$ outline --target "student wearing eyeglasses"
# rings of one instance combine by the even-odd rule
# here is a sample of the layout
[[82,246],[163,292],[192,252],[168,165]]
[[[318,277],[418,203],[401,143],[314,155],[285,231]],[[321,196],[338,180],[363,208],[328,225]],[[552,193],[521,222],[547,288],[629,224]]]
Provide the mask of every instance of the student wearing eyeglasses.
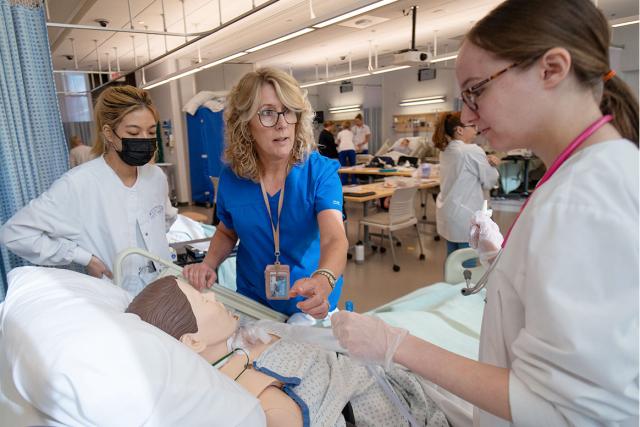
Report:
[[[474,212],[481,209],[485,198],[484,191],[491,189],[498,181],[498,171],[490,162],[483,149],[473,143],[477,133],[475,125],[463,123],[460,118],[460,113],[450,113],[443,116],[438,123],[432,138],[435,145],[440,151],[440,192],[436,200],[436,224],[438,234],[446,240],[448,255],[458,249],[469,247],[469,225]],[[471,260],[464,263],[464,267],[470,268],[475,266],[475,261]],[[494,157],[494,163],[499,162]]]
[[[342,188],[337,172],[340,164],[317,153],[312,131],[313,112],[310,103],[295,79],[285,72],[269,68],[263,68],[246,74],[232,90],[227,99],[225,123],[227,141],[224,153],[226,165],[220,177],[217,202],[220,222],[203,263],[186,266],[183,275],[198,289],[211,286],[217,278],[215,270],[229,254],[239,240],[237,259],[237,291],[286,315],[302,312],[317,319],[323,319],[336,307],[342,288],[342,273],[345,267],[348,244],[342,221]],[[288,293],[287,281],[292,288]]]
[[[397,362],[473,405],[473,426],[638,426],[639,416],[639,298],[638,102],[627,84],[611,70],[609,61],[610,25],[591,0],[506,0],[473,26],[460,47],[455,70],[463,98],[462,122],[476,125],[496,150],[530,148],[548,168],[504,238],[486,215],[474,219],[475,244],[481,252],[493,252],[492,268],[487,278],[478,360],[462,357],[374,318],[341,311],[332,317],[334,333],[352,356],[378,363]],[[450,406],[441,405],[450,420]]]

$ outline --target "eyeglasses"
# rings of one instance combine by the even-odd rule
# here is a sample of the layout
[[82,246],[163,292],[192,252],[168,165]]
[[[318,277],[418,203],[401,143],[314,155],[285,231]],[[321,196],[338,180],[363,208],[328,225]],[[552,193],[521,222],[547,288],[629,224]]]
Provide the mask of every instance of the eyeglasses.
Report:
[[287,124],[296,124],[298,120],[298,114],[294,111],[286,109],[280,112],[272,109],[264,109],[257,113],[259,120],[262,125],[266,127],[275,127],[281,114]]
[[463,101],[468,108],[473,111],[478,111],[477,99],[482,93],[481,89],[485,86],[490,82],[505,73],[509,70],[519,65],[519,63],[513,63],[507,67],[497,72],[486,79],[481,81],[467,89],[466,89],[461,92],[461,96]]

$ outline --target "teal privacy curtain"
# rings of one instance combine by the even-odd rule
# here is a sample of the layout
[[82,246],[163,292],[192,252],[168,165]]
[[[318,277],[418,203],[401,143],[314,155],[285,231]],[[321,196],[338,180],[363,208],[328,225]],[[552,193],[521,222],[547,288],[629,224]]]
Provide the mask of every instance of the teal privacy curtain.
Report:
[[[19,209],[45,190],[68,169],[68,157],[59,108],[57,103],[43,2],[39,0],[0,0],[0,224],[4,223]],[[0,301],[4,300],[7,284],[6,275],[11,268],[28,263],[0,246]]]

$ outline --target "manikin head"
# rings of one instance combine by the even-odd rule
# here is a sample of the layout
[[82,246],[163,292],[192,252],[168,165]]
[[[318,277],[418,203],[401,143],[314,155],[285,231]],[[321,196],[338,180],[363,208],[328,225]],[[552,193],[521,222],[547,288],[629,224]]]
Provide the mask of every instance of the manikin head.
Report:
[[209,361],[214,360],[227,352],[226,341],[235,332],[238,326],[238,319],[227,310],[222,303],[217,301],[213,292],[200,292],[184,281],[169,275],[151,283],[138,294],[127,308],[126,312],[137,314],[143,320],[157,327],[180,341]]

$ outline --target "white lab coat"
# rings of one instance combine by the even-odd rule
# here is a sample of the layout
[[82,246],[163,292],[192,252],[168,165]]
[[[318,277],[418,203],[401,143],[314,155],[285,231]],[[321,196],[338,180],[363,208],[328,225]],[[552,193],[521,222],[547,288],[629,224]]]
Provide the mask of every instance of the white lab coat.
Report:
[[[0,243],[6,245],[9,250],[35,264],[55,266],[75,263],[86,266],[94,254],[113,272],[116,255],[123,250],[132,247],[141,247],[165,259],[171,260],[166,233],[176,216],[176,210],[169,204],[167,179],[161,169],[154,165],[139,166],[137,182],[130,188],[126,187],[102,156],[70,170],[52,184],[50,188],[19,211],[0,229]],[[143,257],[129,256],[123,266],[123,277],[150,277],[141,269],[149,264]]]
[[475,144],[467,144],[459,140],[452,140],[440,155],[440,192],[436,201],[436,220],[438,234],[452,242],[468,242],[470,221],[474,212],[482,208],[484,197],[484,190],[491,189],[498,181],[498,170],[490,165],[483,150]]
[[[518,220],[487,285],[487,300],[482,325],[480,361],[510,369],[509,395],[513,424],[519,426],[637,426],[639,401],[638,316],[638,215],[638,148],[629,141],[617,140],[597,144],[577,152],[543,185],[533,193],[532,198]],[[475,425],[498,427],[510,424],[476,408]]]

